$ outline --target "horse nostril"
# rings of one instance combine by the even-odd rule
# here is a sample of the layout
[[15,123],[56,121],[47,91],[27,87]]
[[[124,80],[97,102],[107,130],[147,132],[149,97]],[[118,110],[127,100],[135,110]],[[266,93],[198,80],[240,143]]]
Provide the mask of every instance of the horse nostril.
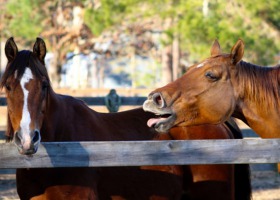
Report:
[[17,132],[16,131],[15,136],[17,139],[22,140],[23,139],[21,134],[19,133],[21,132]]
[[41,138],[40,135],[40,131],[39,130],[35,130],[34,133],[34,135],[32,139],[32,142],[35,144],[39,142],[40,142]]
[[21,146],[22,135],[18,132],[16,132],[14,137],[14,141],[17,146]]
[[164,107],[164,101],[160,93],[155,93],[152,95],[153,101],[156,105],[157,107],[162,108]]

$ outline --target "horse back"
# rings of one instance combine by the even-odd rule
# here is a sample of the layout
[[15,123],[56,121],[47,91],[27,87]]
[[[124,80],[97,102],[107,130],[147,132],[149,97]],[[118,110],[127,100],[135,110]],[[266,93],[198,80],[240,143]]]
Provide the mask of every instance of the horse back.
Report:
[[[132,110],[115,113],[100,113],[93,110],[86,105],[83,101],[73,97],[64,95],[60,95],[53,93],[51,99],[51,105],[49,106],[50,110],[44,121],[42,129],[45,133],[45,139],[42,135],[42,141],[109,141],[132,140],[151,140],[158,134],[154,129],[147,126],[148,118],[155,117],[154,114],[146,112],[140,107]],[[49,126],[50,123],[53,126]]]

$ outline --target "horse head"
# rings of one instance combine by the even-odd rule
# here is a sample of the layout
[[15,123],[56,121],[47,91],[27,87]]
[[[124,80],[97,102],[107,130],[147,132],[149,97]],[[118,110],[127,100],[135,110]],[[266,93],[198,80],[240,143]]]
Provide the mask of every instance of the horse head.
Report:
[[5,52],[8,62],[0,83],[0,87],[5,89],[7,100],[8,119],[6,135],[11,138],[21,154],[35,154],[40,143],[41,137],[40,129],[42,125],[45,111],[46,111],[47,101],[47,93],[49,85],[50,84],[46,69],[44,65],[44,58],[46,54],[46,47],[44,41],[38,37],[33,47],[33,52],[25,50],[19,52],[16,44],[12,38],[7,40],[5,47]]
[[233,46],[230,54],[223,54],[217,39],[211,49],[211,56],[203,61],[190,67],[186,73],[181,77],[163,87],[157,89],[150,93],[147,100],[144,103],[143,107],[145,111],[152,112],[162,117],[151,119],[148,121],[148,125],[155,127],[158,132],[167,132],[172,126],[185,126],[207,124],[216,124],[221,123],[227,120],[235,110],[238,99],[236,95],[236,92],[232,86],[232,76],[236,76],[234,69],[239,61],[242,59],[244,51],[244,43],[240,40]]

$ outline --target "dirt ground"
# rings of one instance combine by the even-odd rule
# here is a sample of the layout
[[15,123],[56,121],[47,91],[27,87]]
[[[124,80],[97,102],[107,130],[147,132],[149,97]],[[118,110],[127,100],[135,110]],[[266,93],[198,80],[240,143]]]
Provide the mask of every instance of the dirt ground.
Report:
[[[253,200],[280,200],[280,175],[277,173],[273,171],[253,171],[251,175],[252,179],[253,195]],[[0,200],[14,200],[19,199],[16,192],[16,188],[15,175],[13,174],[6,174],[4,175],[0,175]]]
[[252,181],[253,195],[253,200],[280,200],[280,174],[276,173],[278,172],[270,171],[254,171],[256,172],[252,172],[251,177]]
[[0,177],[0,199],[3,200],[12,200],[19,199],[19,198],[16,191],[16,186],[15,175],[13,174],[1,174]]

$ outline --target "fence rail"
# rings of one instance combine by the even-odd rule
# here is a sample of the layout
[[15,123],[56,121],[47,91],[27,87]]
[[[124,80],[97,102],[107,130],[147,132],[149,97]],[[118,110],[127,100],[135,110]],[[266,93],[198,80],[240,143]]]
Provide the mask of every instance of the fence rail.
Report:
[[[60,167],[85,167],[130,166],[153,165],[178,165],[201,164],[234,164],[247,163],[251,164],[266,163],[280,163],[280,139],[244,139],[242,140],[210,140],[168,141],[140,141],[96,142],[46,142],[41,144],[37,153],[32,156],[24,156],[19,154],[15,146],[10,143],[4,143],[0,144],[0,168],[6,169],[19,168]],[[121,97],[122,105],[128,105],[141,106],[147,97]],[[90,106],[105,106],[104,97],[75,97],[84,101]],[[0,96],[0,106],[6,106],[6,98]],[[252,136],[252,130],[247,130]],[[243,129],[243,134],[249,135],[245,133]]]
[[124,166],[159,165],[178,165],[201,164],[233,164],[248,163],[252,164],[259,163],[276,163],[280,162],[280,139],[237,139],[233,140],[199,140],[183,141],[179,140],[169,141],[138,141],[92,142],[46,142],[41,144],[37,153],[32,156],[25,156],[18,153],[16,147],[10,143],[4,143],[0,145],[0,168],[28,168],[51,167],[79,167]]
[[[142,105],[147,98],[145,97],[120,97],[121,99],[121,105],[133,106],[134,105]],[[94,105],[99,106],[105,106],[105,104],[104,97],[75,97],[82,100],[86,103],[86,104],[90,106]],[[4,97],[0,97],[0,106],[6,106],[7,104],[6,98]]]

